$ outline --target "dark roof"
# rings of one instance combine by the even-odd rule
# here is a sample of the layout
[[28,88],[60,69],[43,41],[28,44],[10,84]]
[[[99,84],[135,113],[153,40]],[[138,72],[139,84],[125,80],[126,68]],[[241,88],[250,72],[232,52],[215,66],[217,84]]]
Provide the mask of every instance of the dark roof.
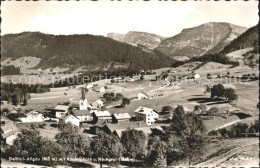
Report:
[[107,121],[105,120],[99,120],[94,126],[98,127],[102,127],[106,125]]
[[79,116],[90,115],[90,111],[88,110],[74,110],[72,111],[75,116]]
[[143,121],[138,121],[134,122],[122,122],[115,124],[106,124],[105,127],[106,127],[112,132],[116,131],[114,130],[125,129],[129,128],[132,129],[137,128],[148,127],[148,125]]
[[70,107],[75,108],[79,108],[79,104],[74,103],[70,105]]

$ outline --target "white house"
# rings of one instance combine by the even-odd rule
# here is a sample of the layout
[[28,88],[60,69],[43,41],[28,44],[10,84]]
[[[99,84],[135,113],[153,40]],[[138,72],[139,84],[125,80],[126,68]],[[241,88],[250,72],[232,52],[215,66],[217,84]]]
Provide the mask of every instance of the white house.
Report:
[[138,93],[138,98],[137,96],[138,100],[144,99],[148,99],[149,98],[148,94],[144,93],[145,92],[142,92]]
[[90,114],[90,111],[88,110],[74,110],[72,111],[75,117],[76,116],[80,121],[81,122],[88,121],[92,118]]
[[200,75],[196,73],[194,75],[193,73],[193,78],[196,79],[200,78]]
[[100,99],[97,100],[93,103],[91,105],[91,109],[95,109],[99,110],[104,106],[104,102]]
[[56,118],[59,118],[68,113],[69,107],[70,106],[62,105],[58,105],[53,109],[51,110],[53,114]]
[[60,122],[69,123],[74,124],[72,125],[79,126],[80,124],[80,119],[70,114],[66,116],[62,116],[64,117],[60,118]]
[[95,86],[92,84],[87,84],[86,88],[89,89],[91,89]]
[[43,114],[40,113],[34,110],[35,111],[32,111],[26,114],[26,117],[24,117],[18,118],[22,121],[21,122],[25,123],[36,122],[42,122],[44,121],[44,117]]
[[135,114],[136,120],[142,120],[146,122],[146,124],[150,126],[150,125],[154,124],[155,120],[159,117],[158,113],[154,110],[150,108],[139,106],[141,107],[139,107],[135,110]]
[[104,87],[100,87],[99,92],[105,92],[106,90],[106,88]]

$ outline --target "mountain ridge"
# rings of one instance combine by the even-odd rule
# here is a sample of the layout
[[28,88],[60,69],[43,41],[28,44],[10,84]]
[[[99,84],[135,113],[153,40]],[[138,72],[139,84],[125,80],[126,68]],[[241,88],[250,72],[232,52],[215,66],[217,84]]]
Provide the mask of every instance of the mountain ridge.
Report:
[[227,44],[233,40],[239,35],[246,31],[247,28],[231,24],[232,23],[218,22],[211,22],[190,28],[184,29],[178,34],[174,36],[165,39],[154,49],[160,51],[165,54],[173,57],[176,56],[187,56],[191,58],[201,56],[204,54],[212,54],[220,52]]
[[114,62],[130,65],[125,68],[136,69],[151,69],[172,65],[170,64],[176,61],[157,51],[147,52],[143,51],[141,47],[137,47],[113,40],[103,36],[98,36],[86,34],[82,35],[53,35],[36,32],[22,32],[24,33],[10,34],[2,36],[2,60],[8,58],[17,59],[22,57],[31,56],[41,58],[40,64],[34,68],[47,68],[61,66],[67,68],[75,69],[86,65],[90,70],[99,67],[106,67],[110,62]]

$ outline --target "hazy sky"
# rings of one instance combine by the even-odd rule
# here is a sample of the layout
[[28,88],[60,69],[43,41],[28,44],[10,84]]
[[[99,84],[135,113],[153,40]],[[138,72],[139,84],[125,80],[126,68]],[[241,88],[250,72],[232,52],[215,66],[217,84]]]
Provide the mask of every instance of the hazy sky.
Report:
[[229,22],[240,26],[249,27],[256,25],[258,22],[258,1],[221,2],[179,1],[175,2],[171,1],[153,1],[145,2],[129,1],[125,2],[109,1],[102,2],[100,1],[82,1],[78,2],[64,1],[60,2],[56,1],[47,2],[49,1],[32,2],[20,1],[3,1],[1,5],[2,17],[1,29],[2,34],[17,33],[25,31],[38,31],[51,34],[89,34],[102,35],[106,36],[108,32],[125,33],[132,30],[154,33],[167,37],[172,36],[178,33],[184,28],[194,27],[207,22]]

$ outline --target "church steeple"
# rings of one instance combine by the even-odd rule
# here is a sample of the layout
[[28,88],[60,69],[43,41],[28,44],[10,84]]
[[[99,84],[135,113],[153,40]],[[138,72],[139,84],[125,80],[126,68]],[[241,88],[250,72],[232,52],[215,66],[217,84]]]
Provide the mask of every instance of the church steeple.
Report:
[[82,94],[81,99],[84,100],[85,100],[85,91],[83,87],[81,92]]
[[82,95],[79,101],[79,110],[87,110],[88,104],[88,102],[85,96],[85,91],[83,87],[82,89],[82,93],[81,91]]

